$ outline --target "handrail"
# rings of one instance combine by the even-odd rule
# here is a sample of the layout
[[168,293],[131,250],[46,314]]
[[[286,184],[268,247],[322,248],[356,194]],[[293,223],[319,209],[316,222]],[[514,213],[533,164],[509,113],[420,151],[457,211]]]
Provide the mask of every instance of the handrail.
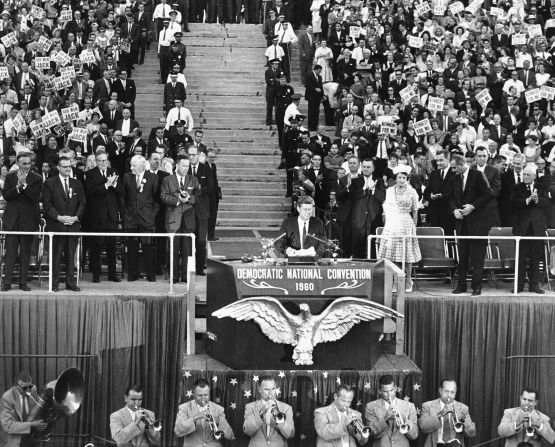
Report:
[[405,271],[406,255],[406,243],[407,239],[436,239],[440,238],[446,240],[454,240],[455,242],[459,239],[478,240],[515,240],[515,270],[513,282],[513,294],[518,294],[518,281],[519,265],[518,261],[520,253],[520,240],[539,240],[543,241],[550,240],[555,240],[555,236],[518,236],[514,235],[510,236],[496,235],[441,235],[409,235],[405,234],[392,236],[380,234],[382,235],[369,235],[367,238],[367,256],[369,260],[371,256],[372,239],[393,238],[401,238],[402,240],[403,255],[402,256],[401,269]]

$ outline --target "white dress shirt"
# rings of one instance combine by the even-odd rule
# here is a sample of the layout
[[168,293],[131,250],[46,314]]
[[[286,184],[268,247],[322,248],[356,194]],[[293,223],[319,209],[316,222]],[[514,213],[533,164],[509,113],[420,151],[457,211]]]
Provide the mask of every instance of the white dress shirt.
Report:
[[194,127],[194,123],[193,118],[191,113],[188,108],[183,107],[177,108],[179,107],[175,107],[169,110],[167,117],[165,129],[168,130],[173,125],[176,120],[180,119],[185,121],[185,126],[188,132],[192,131]]
[[305,248],[304,244],[303,235],[303,230],[306,223],[306,234],[308,237],[309,231],[309,221],[305,221],[298,217],[297,222],[299,230],[299,233],[301,245],[301,249]]

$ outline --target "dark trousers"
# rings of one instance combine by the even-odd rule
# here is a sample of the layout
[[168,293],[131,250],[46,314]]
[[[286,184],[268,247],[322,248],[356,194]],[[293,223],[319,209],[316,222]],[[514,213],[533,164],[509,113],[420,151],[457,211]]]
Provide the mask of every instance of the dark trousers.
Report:
[[168,74],[168,61],[169,47],[160,46],[160,50],[159,55],[159,61],[161,81],[162,84],[165,84]]
[[[138,268],[139,250],[139,243],[142,247],[143,256],[147,278],[148,277],[155,277],[155,259],[152,241],[152,237],[144,236],[146,237],[129,237],[127,243],[127,262],[128,278],[136,278],[139,274]],[[141,227],[129,230],[132,232],[151,233],[152,229]]]
[[[368,259],[367,248],[367,243],[368,235],[373,233],[371,229],[370,225],[360,228],[351,228],[351,244],[349,256],[351,255],[355,258]],[[349,235],[345,234],[347,240]],[[345,248],[349,251],[349,246]]]
[[279,108],[281,107],[276,107],[275,115],[276,117],[276,126],[278,130],[278,135],[279,145],[280,149],[282,147],[284,130],[284,123],[285,109]]
[[[528,274],[529,289],[539,288],[539,264],[544,252],[544,242],[540,240],[521,240],[520,245],[520,249],[518,263],[519,268],[518,281],[518,286],[519,288],[524,286],[526,272]],[[526,260],[529,259],[529,266],[527,272],[526,269]]]
[[350,257],[352,254],[352,228],[349,220],[342,222],[338,222],[340,229],[340,235],[341,233],[340,242],[340,246],[342,250],[343,257]]
[[215,229],[217,220],[217,216],[219,204],[219,198],[216,196],[212,196],[210,199],[210,205],[207,231],[208,239],[213,239],[215,236]]
[[33,236],[27,235],[6,235],[6,249],[5,266],[4,285],[11,285],[14,267],[17,256],[18,247],[19,245],[20,259],[20,263],[19,282],[20,286],[26,286],[27,284],[28,271],[30,255],[30,250],[33,240]]
[[145,63],[144,62],[148,37],[147,33],[145,32],[140,34],[142,35],[139,37],[138,46],[139,51],[138,52],[138,62],[141,64]]
[[189,32],[189,0],[185,0],[182,5],[181,14],[182,12],[182,22],[183,28],[185,32]]
[[324,99],[322,103],[323,103],[325,118],[325,122],[326,126],[334,126],[335,124],[335,113],[334,109],[330,106],[328,99]]
[[271,125],[272,123],[273,112],[274,102],[274,98],[266,98],[266,125]]
[[308,131],[316,131],[318,126],[319,116],[320,100],[309,100],[308,103]]
[[290,83],[291,79],[290,60],[290,53],[289,44],[285,43],[280,43],[279,45],[281,46],[284,52],[284,55],[282,59],[282,67],[285,74],[287,83]]
[[196,217],[195,222],[195,234],[196,238],[195,245],[196,253],[195,257],[196,263],[196,272],[204,272],[206,264],[206,253],[207,255],[206,245],[208,226],[208,218],[202,219]]
[[[112,278],[116,276],[116,241],[115,237],[93,237],[88,239],[92,242],[90,242],[90,269],[93,275],[93,278],[99,278],[101,274],[101,255],[103,246],[105,247],[108,272],[108,277]],[[108,232],[114,230],[107,230],[94,230],[100,232]]]
[[458,288],[466,289],[466,276],[470,265],[473,270],[471,284],[472,290],[481,288],[484,266],[484,262],[487,246],[487,240],[481,240],[461,239],[458,241],[459,261],[459,273]]
[[[178,281],[187,282],[187,276],[188,258],[192,251],[192,242],[190,237],[174,237],[173,256],[173,278],[174,282],[180,282]],[[191,232],[191,230],[184,229],[179,231],[179,233],[184,233]]]
[[66,286],[76,286],[75,273],[75,253],[78,241],[78,237],[72,236],[53,236],[53,255],[54,259],[50,261],[53,262],[53,279],[52,281],[53,287],[57,287],[59,283],[60,270],[60,266],[62,259],[62,253],[64,253],[65,274],[66,280],[65,279]]
[[214,23],[216,22],[217,14],[216,0],[207,0],[206,5],[206,22],[209,23]]
[[307,76],[309,76],[312,70],[312,59],[306,59],[300,58],[300,67],[301,81],[302,85],[305,85],[305,83]]

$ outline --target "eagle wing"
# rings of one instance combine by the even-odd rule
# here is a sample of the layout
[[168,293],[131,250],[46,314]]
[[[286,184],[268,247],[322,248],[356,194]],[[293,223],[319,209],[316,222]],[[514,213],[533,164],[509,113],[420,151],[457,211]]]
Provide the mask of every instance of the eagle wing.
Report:
[[364,321],[369,321],[387,317],[394,318],[403,318],[403,315],[389,308],[378,303],[363,299],[351,297],[344,297],[335,300],[319,315],[314,317],[315,321],[313,329],[313,345],[324,342],[328,342],[335,341],[343,337],[354,325]]
[[228,305],[212,313],[216,318],[230,317],[240,321],[245,321],[254,320],[260,327],[263,333],[272,341],[276,343],[296,345],[297,341],[296,329],[298,325],[302,323],[302,317],[289,313],[281,304],[277,299],[270,297],[263,297],[261,296],[242,299]]

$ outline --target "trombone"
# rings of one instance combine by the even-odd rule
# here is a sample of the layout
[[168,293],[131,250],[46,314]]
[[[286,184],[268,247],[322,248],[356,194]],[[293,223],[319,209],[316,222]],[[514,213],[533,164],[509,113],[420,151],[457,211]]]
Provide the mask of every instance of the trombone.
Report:
[[210,428],[212,432],[213,437],[218,441],[222,438],[224,437],[224,432],[218,429],[218,427],[214,417],[209,406],[209,404],[206,405],[208,410],[205,414],[205,416],[209,423]]
[[286,417],[285,413],[281,412],[278,406],[276,401],[274,400],[271,407],[271,413],[276,423],[276,424],[280,424],[286,421]]
[[142,421],[145,426],[145,430],[152,429],[157,432],[161,431],[162,427],[162,421],[159,419],[154,420],[146,413],[144,408],[136,406],[136,411],[141,411],[142,413],[140,417],[140,421]]
[[456,407],[453,403],[453,402],[449,397],[448,399],[448,404],[453,404],[453,427],[455,432],[458,433],[462,433],[464,429],[464,424],[460,418],[459,417],[457,412]]
[[410,428],[409,426],[403,418],[399,411],[398,407],[395,404],[394,408],[395,412],[395,422],[399,429],[399,432],[403,435],[404,435],[409,432]]
[[358,418],[351,420],[350,424],[353,428],[354,433],[360,433],[361,435],[364,439],[368,439],[370,435],[370,427],[366,426],[363,425],[362,421]]

